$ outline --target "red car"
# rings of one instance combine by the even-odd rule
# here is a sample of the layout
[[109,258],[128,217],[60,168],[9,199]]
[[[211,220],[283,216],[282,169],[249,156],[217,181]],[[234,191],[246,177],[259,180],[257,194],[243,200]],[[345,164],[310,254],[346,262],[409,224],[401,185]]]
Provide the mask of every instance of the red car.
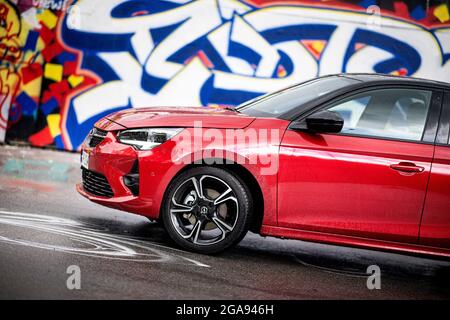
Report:
[[450,85],[433,81],[370,74],[343,74],[318,78],[250,101],[234,109],[194,108],[137,108],[115,113],[97,122],[82,146],[82,183],[77,186],[78,192],[96,203],[160,220],[171,237],[180,247],[200,253],[216,253],[238,243],[249,230],[262,235],[429,255],[450,257]]

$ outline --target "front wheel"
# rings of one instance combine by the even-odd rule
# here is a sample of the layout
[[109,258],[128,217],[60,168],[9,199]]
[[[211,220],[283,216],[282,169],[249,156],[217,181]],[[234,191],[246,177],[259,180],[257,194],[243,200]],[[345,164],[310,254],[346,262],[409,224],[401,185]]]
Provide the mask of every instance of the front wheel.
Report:
[[180,246],[191,251],[206,254],[216,253],[226,249],[240,241],[248,231],[251,222],[252,208],[252,199],[247,187],[239,177],[224,169],[213,167],[199,167],[188,170],[176,177],[167,190],[162,213],[162,217],[164,225],[171,238]]

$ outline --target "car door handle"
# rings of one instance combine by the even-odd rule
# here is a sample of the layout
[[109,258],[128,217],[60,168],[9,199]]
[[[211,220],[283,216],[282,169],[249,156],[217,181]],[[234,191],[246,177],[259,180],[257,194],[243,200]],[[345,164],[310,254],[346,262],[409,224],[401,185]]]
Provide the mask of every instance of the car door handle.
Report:
[[389,165],[391,166],[389,167],[391,168],[398,171],[409,173],[420,173],[424,171],[425,169],[424,167],[415,165],[414,163],[408,162],[399,162],[401,163]]

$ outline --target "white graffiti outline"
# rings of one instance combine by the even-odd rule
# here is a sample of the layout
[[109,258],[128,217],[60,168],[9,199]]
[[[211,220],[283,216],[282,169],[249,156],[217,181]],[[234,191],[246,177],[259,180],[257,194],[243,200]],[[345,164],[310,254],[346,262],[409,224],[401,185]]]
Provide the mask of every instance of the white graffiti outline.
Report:
[[[428,29],[412,22],[386,16],[379,16],[379,28],[373,30],[370,20],[374,17],[369,13],[301,5],[277,5],[255,8],[237,0],[166,0],[183,5],[169,10],[132,17],[118,18],[112,16],[113,9],[131,0],[80,0],[75,3],[82,14],[79,27],[74,31],[76,36],[91,35],[102,37],[130,35],[131,49],[118,47],[110,50],[94,49],[96,56],[106,63],[117,76],[118,80],[106,81],[81,93],[72,100],[75,120],[82,126],[100,114],[119,108],[149,106],[202,106],[201,91],[208,80],[212,79],[212,88],[232,92],[266,93],[322,75],[344,72],[375,72],[375,66],[393,59],[407,60],[409,53],[398,57],[387,49],[367,44],[346,57],[355,35],[359,31],[370,31],[376,35],[387,36],[413,50],[416,57],[420,58],[413,76],[450,82],[450,60],[444,61],[444,57],[450,53],[450,28]],[[269,42],[262,34],[273,29],[302,25],[329,26],[334,28],[326,42],[319,58],[314,57],[304,44],[294,40]],[[181,63],[170,61],[169,57],[201,37],[206,38],[230,71],[223,71],[207,65],[195,55],[189,61]],[[261,58],[255,66],[243,56],[234,56],[230,51],[230,43],[236,43],[257,53]],[[282,76],[273,76],[282,53],[292,62],[292,71]],[[160,79],[165,83],[153,94],[141,86],[144,75]],[[180,24],[157,44],[148,30],[171,26]],[[71,135],[71,128],[67,130],[64,135]],[[83,52],[83,47],[73,47]],[[66,30],[66,36],[70,34],[70,30]],[[87,132],[88,128],[81,128]]]
[[47,244],[26,240],[10,238],[0,235],[0,242],[66,253],[108,259],[126,261],[156,263],[165,263],[189,265],[209,268],[210,266],[193,259],[185,257],[177,253],[171,252],[182,252],[182,251],[135,238],[105,233],[108,231],[73,220],[46,215],[18,212],[13,212],[0,210],[0,225],[6,225],[30,229],[53,234],[65,237],[76,243],[81,243],[90,247],[86,248],[63,246],[55,244]]

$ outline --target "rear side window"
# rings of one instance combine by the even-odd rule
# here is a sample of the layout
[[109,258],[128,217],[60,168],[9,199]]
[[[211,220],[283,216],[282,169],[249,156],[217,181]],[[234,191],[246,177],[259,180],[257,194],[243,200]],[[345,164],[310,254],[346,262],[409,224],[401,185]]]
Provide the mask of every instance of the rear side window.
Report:
[[432,92],[427,90],[405,89],[380,89],[359,94],[333,104],[328,110],[337,112],[344,118],[344,126],[342,133],[350,135],[378,137],[404,140],[419,141],[422,139],[429,109]]

